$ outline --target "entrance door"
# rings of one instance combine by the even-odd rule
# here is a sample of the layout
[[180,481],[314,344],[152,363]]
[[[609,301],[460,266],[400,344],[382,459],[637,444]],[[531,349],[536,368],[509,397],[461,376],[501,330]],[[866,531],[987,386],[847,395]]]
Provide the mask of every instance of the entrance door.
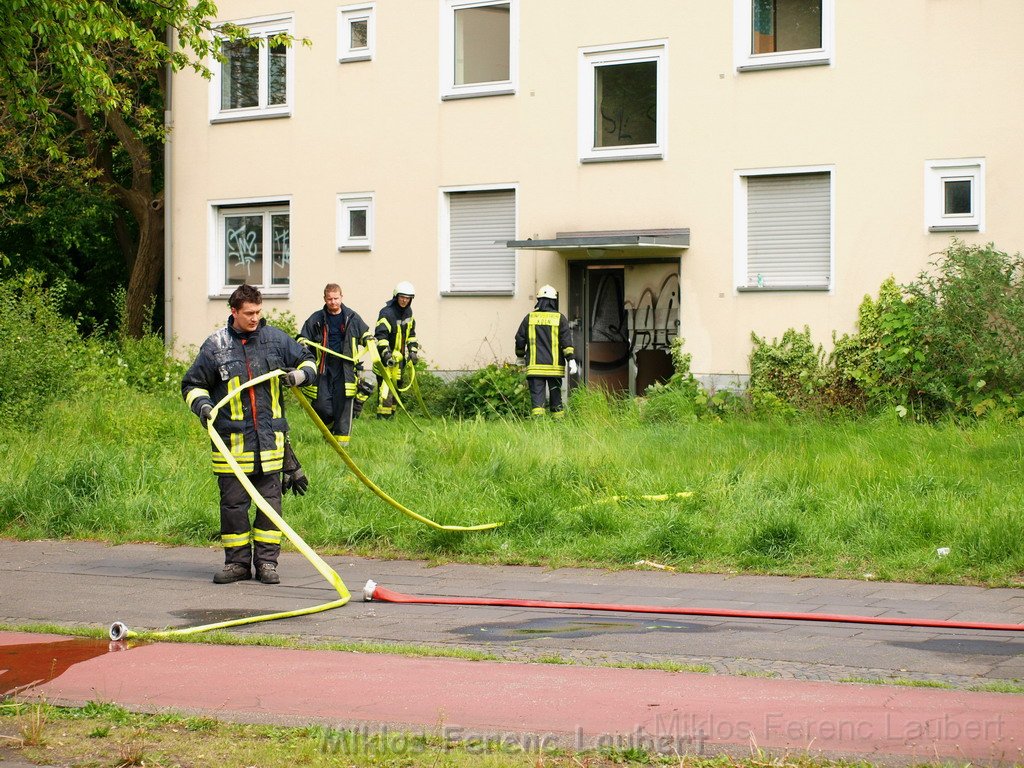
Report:
[[574,342],[582,373],[579,381],[570,381],[570,385],[581,383],[600,386],[610,391],[642,394],[651,383],[668,380],[672,373],[670,347],[679,330],[679,259],[638,259],[624,263],[569,262],[569,299],[567,315],[573,328]]
[[630,380],[629,362],[630,358],[628,316],[625,306],[625,272],[622,266],[570,264],[570,317],[576,337],[574,341],[586,383],[614,392],[628,391]]

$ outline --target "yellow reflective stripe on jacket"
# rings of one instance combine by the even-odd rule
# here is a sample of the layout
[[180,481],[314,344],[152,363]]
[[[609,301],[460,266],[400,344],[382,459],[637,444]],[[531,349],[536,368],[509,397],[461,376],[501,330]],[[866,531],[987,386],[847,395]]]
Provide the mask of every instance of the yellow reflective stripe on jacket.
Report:
[[565,372],[563,366],[544,364],[535,364],[527,366],[526,375],[531,376],[550,377],[561,378]]
[[253,540],[261,543],[280,544],[282,539],[282,532],[276,529],[270,530],[266,530],[255,528],[253,530]]
[[[255,452],[244,450],[244,433],[229,433],[228,441],[231,454],[239,464],[245,474],[251,474],[255,469]],[[212,451],[213,471],[218,474],[229,474],[233,471],[227,461],[219,451],[215,449]]]
[[261,451],[260,456],[261,469],[265,473],[281,471],[283,467],[285,436],[283,432],[275,432],[275,447],[269,450]]
[[244,533],[236,534],[221,534],[221,545],[226,548],[247,546],[250,544],[251,536],[249,531]]
[[199,397],[204,397],[211,398],[209,391],[198,387],[191,390],[184,400],[190,409],[192,405]]
[[307,377],[316,376],[317,372],[317,366],[314,362],[307,360],[303,360],[298,367],[299,370],[308,367],[309,371]]
[[232,421],[241,421],[244,417],[242,406],[240,384],[241,386],[241,377],[235,376],[228,382],[227,391],[238,390],[235,394],[229,401],[229,414]]

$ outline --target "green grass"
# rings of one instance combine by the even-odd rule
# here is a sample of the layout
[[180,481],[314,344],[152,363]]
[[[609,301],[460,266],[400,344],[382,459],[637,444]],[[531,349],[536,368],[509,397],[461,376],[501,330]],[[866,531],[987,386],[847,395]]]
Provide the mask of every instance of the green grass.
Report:
[[1020,694],[1024,694],[1024,684],[1017,680],[1002,680],[1000,681],[992,681],[969,687],[970,691],[999,693]]
[[[285,517],[312,547],[323,553],[470,562],[626,568],[643,559],[685,571],[765,573],[1003,586],[1023,583],[1024,433],[1019,424],[984,422],[973,425],[901,423],[893,419],[805,420],[654,421],[633,403],[608,403],[597,394],[576,398],[565,422],[475,421],[421,421],[421,434],[402,415],[387,423],[364,417],[355,424],[351,454],[358,465],[385,491],[416,512],[444,524],[504,523],[499,529],[479,534],[434,531],[390,508],[356,480],[294,403],[289,409],[296,449],[312,482],[307,496],[286,498]],[[0,450],[8,459],[0,484],[0,535],[16,538],[76,538],[209,545],[218,532],[216,482],[209,471],[209,443],[179,397],[116,389],[87,392],[48,409],[37,427],[26,431],[0,426]],[[693,496],[654,503],[637,496],[692,491]],[[946,558],[935,554],[938,547],[951,548]]]
[[641,669],[648,670],[658,670],[672,672],[687,672],[709,674],[713,672],[712,666],[704,664],[689,664],[673,662],[617,662],[604,665],[609,667],[616,668]]
[[[542,768],[609,768],[625,764],[698,768],[848,768],[871,766],[866,762],[831,761],[799,754],[773,756],[761,750],[742,750],[739,757],[661,754],[638,747],[583,751],[543,742],[537,735],[518,741],[510,734],[499,738],[474,737],[461,729],[448,730],[443,723],[420,732],[374,731],[360,727],[345,730],[322,726],[290,727],[231,723],[173,713],[135,714],[108,703],[92,702],[81,708],[63,708],[40,703],[0,708],[0,739],[22,759],[49,765],[112,766],[142,765],[158,767],[187,765],[196,768],[258,765],[263,768],[347,766],[351,768]],[[30,745],[24,737],[30,733],[36,737]]]
[[953,689],[955,686],[950,683],[939,681],[923,680],[919,680],[904,678],[867,678],[855,676],[842,678],[837,682],[877,685],[891,685],[909,687],[931,688],[942,689]]

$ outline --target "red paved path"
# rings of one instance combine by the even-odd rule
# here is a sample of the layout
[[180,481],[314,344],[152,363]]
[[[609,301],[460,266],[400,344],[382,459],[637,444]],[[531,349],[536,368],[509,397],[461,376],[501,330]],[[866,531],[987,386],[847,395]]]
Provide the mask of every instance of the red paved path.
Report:
[[[378,727],[446,734],[449,738],[489,737],[534,747],[541,742],[566,746],[631,746],[692,752],[752,747],[816,753],[1002,763],[1024,763],[1024,696],[885,686],[822,683],[594,667],[501,663],[318,651],[155,643],[78,661],[54,678],[23,693],[22,697],[39,696],[52,703],[81,704],[89,700],[110,701],[140,711],[173,710],[248,721],[288,723],[321,723],[340,728]],[[54,656],[80,642],[59,637],[0,632],[0,664],[17,669],[18,655],[10,647],[51,641]]]

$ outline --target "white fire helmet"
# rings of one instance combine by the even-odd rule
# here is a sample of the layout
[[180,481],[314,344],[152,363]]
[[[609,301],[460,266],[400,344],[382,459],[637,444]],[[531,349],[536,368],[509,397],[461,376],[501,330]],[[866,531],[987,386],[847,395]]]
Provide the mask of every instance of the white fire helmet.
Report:
[[393,296],[404,295],[413,298],[415,295],[415,288],[409,281],[402,281],[396,285],[393,292]]
[[538,289],[537,298],[545,298],[557,300],[558,294],[556,290],[553,286],[547,284]]

